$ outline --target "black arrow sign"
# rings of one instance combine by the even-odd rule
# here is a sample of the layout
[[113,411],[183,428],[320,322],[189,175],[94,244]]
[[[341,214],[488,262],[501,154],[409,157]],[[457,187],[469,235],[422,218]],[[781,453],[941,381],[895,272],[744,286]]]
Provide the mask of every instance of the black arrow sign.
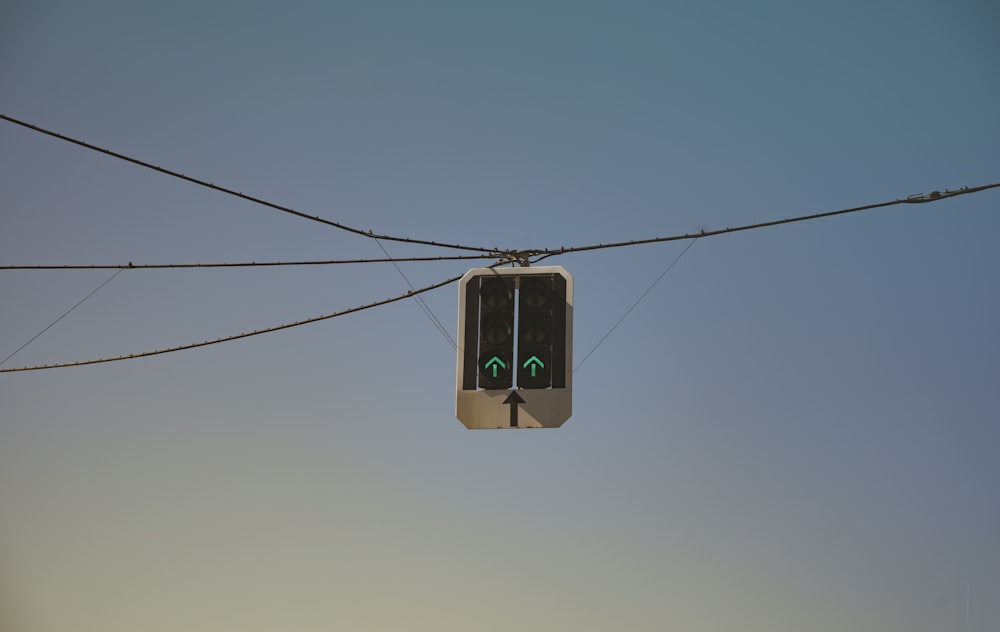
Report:
[[511,391],[508,397],[504,400],[503,404],[510,405],[510,427],[514,428],[518,427],[518,404],[522,404],[526,402],[518,395],[517,391]]

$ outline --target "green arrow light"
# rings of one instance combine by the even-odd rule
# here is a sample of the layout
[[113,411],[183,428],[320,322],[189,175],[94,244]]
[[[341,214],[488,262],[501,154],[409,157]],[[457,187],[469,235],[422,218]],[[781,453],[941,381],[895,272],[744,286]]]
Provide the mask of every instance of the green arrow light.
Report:
[[497,356],[493,356],[485,363],[484,368],[488,371],[492,366],[492,377],[496,379],[498,371],[498,366],[500,368],[507,369],[507,365]]
[[534,377],[536,376],[536,372],[538,368],[544,368],[544,364],[537,356],[533,355],[526,360],[523,364],[524,369],[530,366],[531,370],[531,376]]

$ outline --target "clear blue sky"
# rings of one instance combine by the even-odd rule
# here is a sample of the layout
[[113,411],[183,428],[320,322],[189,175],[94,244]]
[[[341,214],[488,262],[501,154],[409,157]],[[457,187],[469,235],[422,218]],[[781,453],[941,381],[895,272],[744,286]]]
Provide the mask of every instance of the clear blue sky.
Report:
[[[32,632],[349,630],[795,632],[990,632],[1000,628],[1000,248],[1000,192],[992,192],[699,240],[574,376],[574,416],[559,431],[467,431],[454,417],[454,350],[412,301],[224,345],[110,364],[0,375],[0,628]],[[708,230],[1000,181],[1000,7],[989,1],[699,2],[69,2],[12,0],[0,21],[0,112],[240,191],[368,231],[513,249],[568,246]],[[196,186],[0,121],[0,265],[224,262],[381,257],[377,243]],[[404,293],[408,286],[391,265],[126,271],[4,365],[8,368],[142,352],[300,320]],[[687,244],[681,242],[556,257],[576,281],[576,358],[582,358]],[[112,274],[98,271],[0,271],[0,358],[19,347]],[[462,273],[475,262],[405,263],[417,287]],[[430,309],[455,332],[457,286],[425,294]],[[449,254],[436,249],[385,242],[392,256]]]

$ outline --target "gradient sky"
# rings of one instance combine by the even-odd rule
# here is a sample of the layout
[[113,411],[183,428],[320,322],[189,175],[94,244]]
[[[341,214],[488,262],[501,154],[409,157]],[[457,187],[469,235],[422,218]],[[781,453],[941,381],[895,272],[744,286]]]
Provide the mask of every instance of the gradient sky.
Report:
[[[558,431],[467,431],[454,417],[454,350],[412,300],[238,342],[147,358],[83,367],[0,374],[0,629],[18,632],[673,630],[687,632],[990,632],[1000,629],[1000,212],[998,191],[699,240],[574,375],[574,415]],[[356,228],[402,236],[512,249],[569,246],[709,230],[1000,181],[1000,7],[990,0],[787,2],[170,2],[7,0],[0,23],[0,113]],[[0,120],[0,265],[224,262],[382,257],[375,242],[177,180]],[[391,265],[126,271],[5,364],[9,368],[142,352],[292,322],[404,293],[408,285]],[[676,242],[553,257],[575,276],[575,356],[580,360],[687,245]],[[0,358],[15,350],[113,273],[112,271],[0,271]],[[403,271],[418,288],[463,272],[477,262],[404,263]],[[454,284],[425,295],[431,310],[454,333],[458,289]],[[452,254],[439,249],[383,242],[394,257]]]

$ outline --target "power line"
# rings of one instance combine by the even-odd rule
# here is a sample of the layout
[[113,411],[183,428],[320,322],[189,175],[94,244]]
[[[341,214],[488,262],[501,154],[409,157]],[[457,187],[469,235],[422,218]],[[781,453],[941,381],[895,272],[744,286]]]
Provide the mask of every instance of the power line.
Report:
[[935,202],[945,199],[978,192],[1000,187],[1000,182],[976,187],[963,187],[957,190],[933,191],[928,194],[915,194],[903,199],[832,211],[715,230],[661,237],[625,241],[605,244],[522,251],[529,253],[533,256],[540,255],[534,262],[541,261],[550,257],[570,253],[632,246],[655,243],[702,238],[799,222],[870,210],[904,204],[915,204]]
[[607,332],[584,357],[573,370],[574,374],[597,349],[617,328],[649,293],[678,262],[693,245],[696,240],[692,240],[684,249],[666,268],[653,282],[632,304]]
[[265,262],[207,263],[175,264],[134,264],[130,262],[126,264],[96,265],[0,265],[0,270],[67,270],[100,269],[170,269],[193,268],[248,267],[300,266],[381,263],[442,261],[494,259],[498,257],[494,254],[484,254],[480,255],[463,255],[428,257],[381,258],[375,259],[314,260]]
[[0,367],[4,364],[11,358],[47,331],[75,309],[109,283],[124,270],[119,269],[107,279],[51,323],[14,351],[7,356],[0,362]]
[[345,225],[255,197],[165,168],[49,130],[0,113],[0,118],[31,130],[116,158],[186,181],[283,212],[340,229],[361,236],[408,243],[494,254],[506,254],[506,251],[491,248],[479,247],[378,234]]
[[97,364],[146,357],[207,346],[274,332],[345,315],[400,301],[449,284],[459,280],[462,276],[459,275],[431,285],[394,297],[320,316],[267,328],[211,340],[140,353],[90,360],[14,368],[0,369],[0,373],[17,372]]
[[[1000,187],[998,183],[976,187],[964,187],[958,190],[912,195],[904,199],[827,212],[698,233],[596,245],[543,250],[489,251],[491,256],[502,255],[503,261],[488,266],[493,267],[517,261],[536,263],[553,256],[575,252],[622,247],[687,239],[694,240],[705,237],[750,230],[903,204],[926,203]],[[86,365],[150,356],[215,344],[268,333],[361,311],[407,298],[457,281],[462,276],[456,276],[436,284],[408,292],[407,294],[326,315],[269,328],[222,338],[149,352],[94,360],[10,369],[0,369],[0,373]],[[633,304],[576,368],[580,367],[583,363],[669,271],[692,245],[690,244]],[[431,312],[429,315],[443,333],[448,337],[444,328]],[[397,262],[403,259],[392,259],[386,252],[388,261]],[[384,236],[367,235],[378,240]],[[410,283],[400,268],[401,275]]]

